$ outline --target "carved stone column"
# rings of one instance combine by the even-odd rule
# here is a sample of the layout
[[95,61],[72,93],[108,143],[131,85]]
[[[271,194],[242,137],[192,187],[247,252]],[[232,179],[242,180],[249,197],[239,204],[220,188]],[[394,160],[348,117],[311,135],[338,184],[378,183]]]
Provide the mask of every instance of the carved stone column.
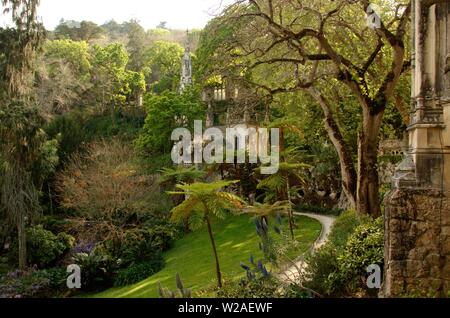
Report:
[[398,167],[393,182],[394,189],[386,196],[385,225],[386,229],[385,248],[385,279],[383,293],[388,297],[407,295],[412,296],[446,296],[450,289],[450,74],[447,70],[450,59],[450,3],[442,1],[431,5],[429,0],[412,0],[412,74],[413,72],[411,122],[408,128],[409,138],[409,150],[405,159]]

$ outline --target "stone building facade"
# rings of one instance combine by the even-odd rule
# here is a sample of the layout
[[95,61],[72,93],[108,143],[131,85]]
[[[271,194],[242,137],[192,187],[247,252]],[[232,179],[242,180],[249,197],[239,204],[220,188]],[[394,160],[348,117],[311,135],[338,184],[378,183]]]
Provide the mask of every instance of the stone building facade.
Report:
[[244,124],[250,126],[256,126],[260,123],[268,120],[268,108],[266,103],[243,81],[222,77],[222,84],[218,86],[211,86],[203,88],[202,97],[203,101],[207,107],[206,115],[206,123],[207,127],[231,127]]
[[450,2],[439,0],[412,0],[412,16],[413,38],[412,71],[413,75],[411,121],[408,131],[409,135],[409,149],[405,158],[397,168],[393,182],[394,189],[387,195],[385,203],[385,278],[382,294],[387,297],[410,296],[429,296],[448,297],[450,290]]

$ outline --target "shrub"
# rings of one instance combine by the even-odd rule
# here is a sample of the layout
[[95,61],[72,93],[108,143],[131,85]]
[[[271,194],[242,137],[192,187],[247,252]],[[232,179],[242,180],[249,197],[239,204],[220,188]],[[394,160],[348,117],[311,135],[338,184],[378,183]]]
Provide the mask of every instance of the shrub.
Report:
[[87,140],[87,135],[84,126],[84,117],[79,113],[75,112],[68,115],[58,117],[47,126],[45,130],[50,139],[57,138],[59,142],[58,155],[61,163],[65,163],[68,158],[74,153],[80,149]]
[[[136,156],[127,144],[118,141],[100,141],[92,144],[88,147],[85,155],[79,154],[73,156],[66,169],[57,176],[56,187],[61,199],[62,208],[75,210],[80,215],[92,219],[105,221],[114,219],[116,225],[121,218],[125,223],[134,214],[148,212],[148,206],[153,206],[154,198],[153,192],[159,192],[152,177],[141,172],[135,161]],[[106,234],[110,233],[109,229]]]
[[57,297],[65,289],[66,276],[66,272],[64,268],[53,268],[45,270],[28,272],[21,275],[20,276],[18,271],[9,273],[4,279],[0,280],[0,298],[6,297],[9,298],[42,298]]
[[383,218],[379,218],[372,222],[363,224],[357,227],[348,240],[345,248],[338,258],[340,268],[343,273],[349,276],[358,276],[365,275],[367,267],[372,264],[376,264],[382,266],[384,262],[384,237]]
[[284,290],[281,286],[279,280],[270,273],[262,261],[257,261],[257,263],[252,255],[249,260],[250,262],[249,266],[241,262],[240,267],[246,271],[246,278],[239,281],[236,280],[227,282],[223,288],[217,291],[217,296],[220,298],[280,298],[284,296]]
[[124,267],[145,262],[152,262],[153,260],[157,260],[162,252],[168,250],[172,242],[178,235],[178,229],[173,225],[169,223],[164,225],[153,225],[152,227],[131,229],[126,231],[123,237],[118,243],[111,240],[107,241],[102,247],[104,252],[120,261],[120,266]]
[[10,267],[10,265],[8,263],[8,259],[9,258],[0,256],[0,278],[5,274],[7,273]]
[[72,236],[64,232],[62,232],[57,234],[57,239],[63,244],[64,244],[66,250],[71,248],[75,246],[76,239]]
[[51,264],[54,264],[58,259],[60,257],[73,246],[75,239],[66,233],[62,233],[55,235],[51,232],[44,229],[41,225],[40,225],[27,229],[27,240],[28,260],[30,264],[35,264],[41,268],[43,268]]
[[39,217],[35,219],[35,224],[40,224],[44,227],[43,228],[54,233],[58,233],[63,232],[65,231],[67,226],[70,222],[67,218],[63,216],[47,215],[40,215]]
[[225,283],[222,289],[218,290],[217,295],[218,298],[279,298],[283,296],[281,292],[279,283],[273,276],[264,278],[249,280],[233,281]]
[[49,287],[53,289],[55,291],[60,291],[66,288],[66,283],[67,275],[66,268],[60,267],[54,267],[56,268],[52,268],[39,271],[35,272],[35,277],[39,277],[44,278],[48,280]]
[[138,134],[144,124],[144,118],[139,116],[139,117],[129,115],[119,112],[115,113],[115,123],[112,122],[112,118],[110,114],[106,115],[97,115],[93,116],[86,121],[85,127],[86,133],[89,139],[109,138],[117,136],[124,140],[133,140]]
[[356,228],[356,227],[365,222],[369,220],[366,218],[362,218],[355,213],[352,209],[341,214],[336,220],[334,224],[331,232],[328,238],[328,240],[333,246],[339,250],[345,247],[348,238],[353,232]]
[[352,295],[359,289],[365,289],[362,278],[367,274],[366,269],[369,265],[374,264],[383,265],[384,242],[383,217],[376,220],[368,218],[360,218],[353,211],[348,211],[341,215],[336,221],[329,236],[329,241],[321,248],[313,254],[307,257],[306,262],[308,265],[307,269],[305,286],[325,296],[335,296]]
[[113,285],[113,278],[118,266],[117,261],[108,255],[100,253],[94,250],[91,254],[82,253],[74,255],[74,263],[80,266],[82,274],[81,279],[82,284],[81,289],[84,291],[95,291],[110,287]]
[[173,161],[170,154],[155,154],[151,156],[143,156],[139,157],[141,165],[145,167],[145,171],[150,174],[155,174],[160,173],[160,171],[164,168],[172,168],[173,166]]
[[305,260],[308,265],[307,269],[305,286],[323,295],[332,295],[339,294],[342,290],[343,286],[335,280],[336,273],[339,273],[339,267],[336,250],[332,244],[328,243],[313,254],[309,255]]
[[116,277],[114,279],[114,286],[124,286],[133,284],[143,280],[151,276],[161,270],[164,266],[164,260],[161,253],[157,253],[159,254],[153,256],[152,260],[140,263],[133,264],[127,268],[118,270]]

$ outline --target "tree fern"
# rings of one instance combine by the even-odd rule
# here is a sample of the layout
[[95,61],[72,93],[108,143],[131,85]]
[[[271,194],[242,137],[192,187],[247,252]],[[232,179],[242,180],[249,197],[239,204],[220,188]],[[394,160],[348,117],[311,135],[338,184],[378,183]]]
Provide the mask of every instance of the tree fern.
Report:
[[289,217],[289,222],[291,235],[294,239],[294,222],[292,210],[291,192],[292,190],[290,183],[290,178],[294,177],[301,183],[305,182],[302,176],[301,171],[311,167],[306,164],[296,161],[299,160],[298,149],[294,148],[287,148],[282,153],[282,157],[283,161],[279,164],[279,168],[277,173],[269,176],[259,182],[257,188],[266,191],[265,199],[266,203],[281,200],[286,200],[290,204],[287,210]]
[[232,193],[224,192],[223,189],[238,182],[239,181],[218,181],[211,183],[207,183],[179,184],[175,187],[180,191],[167,192],[173,195],[184,195],[187,199],[178,206],[172,209],[172,221],[178,221],[194,215],[201,215],[206,223],[210,239],[212,244],[216,267],[218,286],[220,289],[222,286],[222,282],[219,261],[214,238],[210,221],[212,216],[219,218],[223,218],[226,210],[233,211],[239,210],[243,208],[244,203],[242,199]]

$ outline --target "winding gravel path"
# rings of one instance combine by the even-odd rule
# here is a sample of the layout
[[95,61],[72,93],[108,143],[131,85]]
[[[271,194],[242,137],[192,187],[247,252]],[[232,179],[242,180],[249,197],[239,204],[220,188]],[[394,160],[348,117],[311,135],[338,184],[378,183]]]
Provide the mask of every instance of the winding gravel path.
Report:
[[[332,227],[336,219],[335,217],[316,214],[308,213],[297,213],[297,212],[293,215],[300,216],[305,216],[314,219],[318,220],[322,225],[322,231],[319,237],[313,245],[312,249],[315,250],[319,248],[325,244]],[[303,259],[303,255],[298,258],[293,265],[289,267],[284,270],[279,274],[279,278],[283,281],[287,283],[295,282],[299,280],[306,267],[306,264]]]

